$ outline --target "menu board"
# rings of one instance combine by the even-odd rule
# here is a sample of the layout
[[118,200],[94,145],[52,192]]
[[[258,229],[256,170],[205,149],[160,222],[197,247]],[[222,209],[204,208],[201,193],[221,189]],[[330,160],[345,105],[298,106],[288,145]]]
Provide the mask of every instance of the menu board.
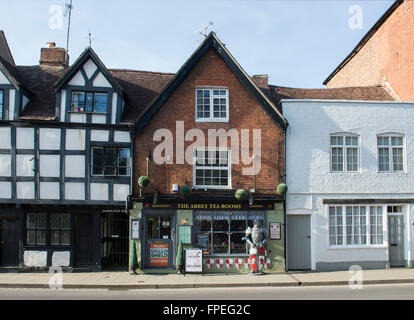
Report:
[[185,272],[202,272],[202,256],[203,258],[202,250],[197,248],[192,248],[190,249],[186,249],[185,252]]
[[178,243],[182,242],[182,244],[191,244],[191,236],[192,226],[190,225],[179,225],[178,228]]
[[209,233],[199,233],[197,236],[197,246],[202,250],[204,254],[208,254],[209,253],[210,243],[210,237]]
[[281,223],[270,223],[270,239],[273,240],[280,240],[281,238]]

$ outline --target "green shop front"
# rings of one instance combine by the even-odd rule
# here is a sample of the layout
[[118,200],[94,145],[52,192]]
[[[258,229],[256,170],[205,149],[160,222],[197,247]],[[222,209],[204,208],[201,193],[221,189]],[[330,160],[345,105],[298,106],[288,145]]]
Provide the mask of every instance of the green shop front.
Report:
[[264,271],[269,272],[285,272],[285,216],[283,199],[276,195],[256,196],[254,203],[247,201],[239,201],[230,197],[212,197],[208,200],[198,196],[183,198],[179,196],[158,196],[152,197],[144,197],[130,200],[130,269],[138,273],[153,272],[174,272],[180,267],[185,271],[184,264],[185,250],[189,248],[200,248],[203,253],[203,273],[249,273],[249,255],[248,246],[243,238],[248,227],[253,227],[253,223],[257,218],[262,226],[266,228],[269,239],[266,246],[268,259]]

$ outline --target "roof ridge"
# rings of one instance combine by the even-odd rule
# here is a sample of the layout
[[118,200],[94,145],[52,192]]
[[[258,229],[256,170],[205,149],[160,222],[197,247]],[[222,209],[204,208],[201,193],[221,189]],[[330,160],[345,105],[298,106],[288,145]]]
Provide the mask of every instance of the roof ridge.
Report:
[[146,73],[156,74],[167,75],[174,75],[177,73],[167,72],[160,72],[156,71],[140,70],[131,69],[119,68],[121,69],[114,68],[110,68],[107,70],[111,71],[118,72],[122,71],[127,72]]

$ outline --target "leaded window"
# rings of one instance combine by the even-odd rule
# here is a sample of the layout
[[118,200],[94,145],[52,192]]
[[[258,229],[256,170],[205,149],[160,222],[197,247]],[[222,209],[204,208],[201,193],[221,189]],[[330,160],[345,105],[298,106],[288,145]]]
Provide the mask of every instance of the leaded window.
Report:
[[197,149],[195,152],[195,162],[194,171],[195,177],[194,186],[201,188],[226,188],[230,187],[230,175],[229,150],[209,149]]
[[223,89],[218,88],[216,89],[196,89],[196,120],[201,121],[228,121],[228,89]]
[[70,246],[71,242],[71,214],[59,213],[26,213],[26,220],[25,230],[26,234],[26,245],[33,246]]
[[331,135],[331,142],[330,140],[331,148],[331,171],[334,172],[355,172],[359,170],[359,137],[355,135]]
[[378,161],[379,171],[381,172],[404,171],[404,145],[403,136],[395,135],[382,135],[377,137],[378,153]]
[[108,97],[107,93],[91,92],[78,91],[72,92],[71,112],[79,112],[100,113],[107,113]]
[[254,220],[258,219],[260,224],[264,227],[265,221],[264,213],[258,212],[228,212],[224,211],[204,212],[199,211],[195,215],[195,225],[196,237],[197,239],[199,234],[208,234],[210,246],[209,251],[212,254],[248,254],[248,247],[245,241],[241,239],[245,236],[246,227],[253,227]]
[[130,174],[131,161],[130,158],[130,149],[126,148],[120,148],[98,147],[92,147],[91,156],[91,163],[92,165],[91,172],[93,176],[129,176]]

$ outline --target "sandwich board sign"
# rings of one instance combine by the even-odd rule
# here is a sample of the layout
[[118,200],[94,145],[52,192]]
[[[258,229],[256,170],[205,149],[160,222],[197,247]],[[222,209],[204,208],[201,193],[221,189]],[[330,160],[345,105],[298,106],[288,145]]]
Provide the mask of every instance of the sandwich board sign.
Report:
[[202,260],[203,262],[202,256],[203,258],[202,250],[198,248],[190,248],[185,250],[185,272],[201,272],[203,271]]

